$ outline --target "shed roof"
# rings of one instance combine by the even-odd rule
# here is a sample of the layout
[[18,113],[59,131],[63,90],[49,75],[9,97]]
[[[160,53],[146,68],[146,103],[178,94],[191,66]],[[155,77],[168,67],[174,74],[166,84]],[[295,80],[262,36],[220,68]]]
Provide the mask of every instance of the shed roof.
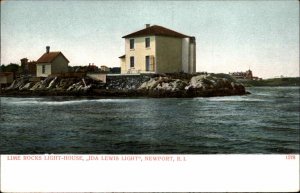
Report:
[[191,37],[180,33],[166,28],[161,26],[155,25],[152,26],[148,27],[138,31],[132,33],[124,36],[122,38],[138,37],[143,36],[155,35],[158,36],[166,36],[180,38],[184,38]]
[[61,53],[63,52],[50,52],[48,53],[44,53],[37,61],[37,63],[49,63],[53,62],[55,58],[59,56],[61,54],[69,63],[69,60]]

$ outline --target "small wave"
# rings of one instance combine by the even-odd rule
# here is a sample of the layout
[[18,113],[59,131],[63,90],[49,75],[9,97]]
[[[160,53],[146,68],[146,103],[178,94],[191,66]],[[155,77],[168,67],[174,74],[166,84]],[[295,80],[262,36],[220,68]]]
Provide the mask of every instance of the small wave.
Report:
[[42,98],[33,97],[31,98],[25,98],[9,97],[0,97],[2,103],[16,102],[25,101],[34,101],[42,99]]
[[254,95],[259,96],[264,96],[262,97],[269,96],[273,96],[273,94],[269,93],[254,93]]
[[11,100],[1,101],[6,104],[19,105],[69,105],[87,103],[123,103],[134,102],[138,100],[139,99],[91,99],[73,100],[55,101],[47,100],[47,101],[42,98],[32,98],[28,100],[27,99],[23,99],[15,100],[16,99]]
[[267,101],[263,99],[249,98],[238,96],[231,96],[229,97],[213,97],[206,100],[211,101],[225,101],[223,102],[228,101],[248,101],[250,102],[254,101],[252,102],[259,101]]
[[224,138],[222,135],[218,134],[207,134],[209,135],[204,135],[204,137],[214,139],[220,139]]

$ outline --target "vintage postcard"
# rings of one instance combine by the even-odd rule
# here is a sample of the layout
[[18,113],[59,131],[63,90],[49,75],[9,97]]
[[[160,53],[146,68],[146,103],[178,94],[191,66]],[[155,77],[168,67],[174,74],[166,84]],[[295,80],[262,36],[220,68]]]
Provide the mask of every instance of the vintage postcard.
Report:
[[5,1],[1,2],[1,55],[0,78],[0,143],[1,165],[1,192],[145,192],[262,191],[299,191],[299,107],[299,88],[300,84],[299,65],[299,1],[96,1]]

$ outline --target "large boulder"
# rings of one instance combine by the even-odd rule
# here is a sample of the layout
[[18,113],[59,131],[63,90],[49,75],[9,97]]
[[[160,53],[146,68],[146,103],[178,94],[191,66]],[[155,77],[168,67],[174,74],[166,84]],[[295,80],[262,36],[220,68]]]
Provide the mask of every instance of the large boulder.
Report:
[[204,90],[212,88],[216,86],[217,84],[217,79],[208,75],[196,75],[198,76],[193,76],[190,81],[189,85],[185,87],[186,90],[193,89]]
[[56,85],[56,89],[61,90],[65,90],[69,88],[69,87],[75,83],[75,82],[74,78],[64,78],[60,79],[58,83]]
[[218,89],[223,88],[232,89],[231,83],[228,79],[224,78],[219,78],[221,79],[217,79],[216,85],[213,87]]
[[152,78],[148,81],[143,83],[138,89],[143,90],[160,90],[171,91],[175,91],[184,90],[184,87],[188,84],[182,80],[178,79],[173,79],[169,77],[154,77],[156,78]]
[[54,88],[58,82],[58,77],[56,77],[52,79],[48,85],[47,88],[48,89]]
[[73,84],[66,90],[69,91],[77,91],[81,90],[81,89],[83,86],[81,82],[78,82]]
[[34,84],[34,82],[29,82],[27,83],[21,88],[18,90],[29,90]]
[[236,83],[232,82],[231,85],[234,91],[238,92],[239,93],[246,93],[245,87],[241,84],[240,83]]
[[226,78],[219,77],[212,75],[196,75],[198,76],[193,76],[190,81],[190,84],[186,87],[185,88],[186,90],[191,89],[205,90],[210,89],[233,89],[232,83],[237,84]]
[[187,83],[181,80],[177,79],[171,79],[173,80],[169,80],[165,82],[161,82],[157,85],[155,89],[160,90],[173,91],[177,91],[184,90],[184,89],[187,84]]
[[31,87],[30,90],[34,91],[37,90],[42,90],[46,89],[46,87],[41,80],[40,82],[38,82]]
[[222,75],[224,74],[200,74],[202,75],[197,75],[192,77],[190,80],[189,85],[185,86],[185,90],[193,96],[222,96],[235,95],[239,95],[246,94],[245,87],[241,84],[235,82],[234,80]]
[[14,80],[10,86],[5,89],[10,90],[19,90],[23,87],[24,87],[27,82],[28,82],[28,78],[19,78],[15,80]]
[[74,92],[81,91],[88,91],[91,87],[93,85],[89,84],[86,84],[88,83],[84,80],[86,79],[82,79],[82,80],[78,82],[73,84],[68,88],[65,90],[70,91],[74,91],[72,92],[76,91]]
[[162,77],[154,77],[156,78],[151,78],[150,80],[143,83],[142,84],[138,89],[143,89],[150,90],[156,88],[158,84],[162,81]]

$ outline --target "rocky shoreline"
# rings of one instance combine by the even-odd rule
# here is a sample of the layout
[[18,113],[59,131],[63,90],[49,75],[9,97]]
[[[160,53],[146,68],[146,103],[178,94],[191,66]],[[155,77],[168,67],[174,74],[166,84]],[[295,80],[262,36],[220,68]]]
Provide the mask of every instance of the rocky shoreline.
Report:
[[122,76],[108,76],[106,83],[87,77],[49,77],[42,80],[36,80],[26,77],[17,79],[8,87],[1,90],[0,96],[19,96],[23,97],[32,96],[80,96],[103,97],[143,97],[166,98],[180,98],[203,97],[242,95],[249,94],[243,85],[234,81],[230,76],[223,74],[195,74],[193,75],[181,73],[175,74],[154,74],[150,75]]

